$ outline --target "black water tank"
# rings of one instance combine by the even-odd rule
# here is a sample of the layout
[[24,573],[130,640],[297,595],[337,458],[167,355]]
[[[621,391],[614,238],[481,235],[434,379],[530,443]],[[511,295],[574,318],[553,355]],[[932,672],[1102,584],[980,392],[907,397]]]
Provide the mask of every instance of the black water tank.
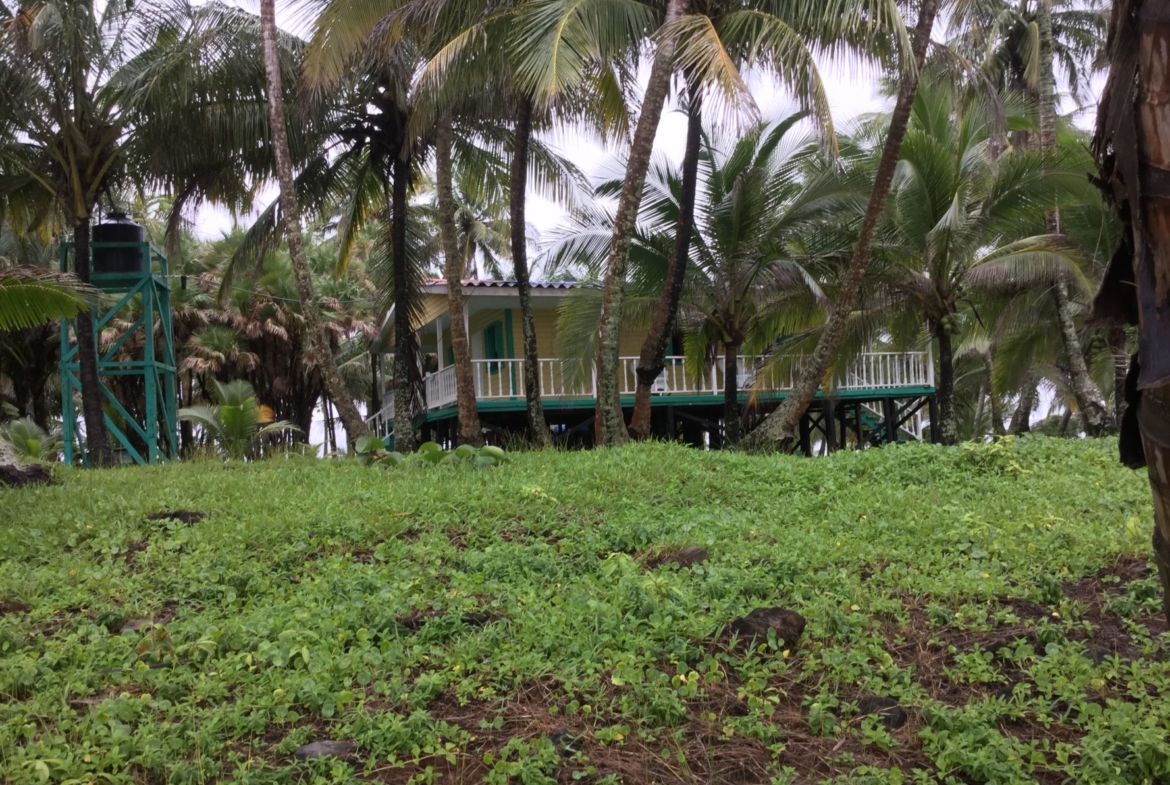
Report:
[[92,239],[93,243],[127,243],[125,247],[104,248],[96,247],[92,249],[92,272],[96,274],[103,273],[141,273],[144,269],[144,257],[142,244],[145,240],[145,229],[131,220],[125,213],[111,212],[104,221],[93,228]]

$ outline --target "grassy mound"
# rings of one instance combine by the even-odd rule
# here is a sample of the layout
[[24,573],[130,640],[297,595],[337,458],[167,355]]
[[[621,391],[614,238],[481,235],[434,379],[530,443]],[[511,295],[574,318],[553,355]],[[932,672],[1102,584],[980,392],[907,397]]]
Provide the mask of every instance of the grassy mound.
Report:
[[[573,454],[524,454],[493,470],[447,467],[396,470],[304,460],[225,466],[207,463],[65,474],[60,485],[0,492],[0,780],[7,782],[243,783],[379,781],[563,783],[740,782],[1158,782],[1170,777],[1170,639],[1160,618],[1157,578],[1147,563],[1151,510],[1144,476],[1119,467],[1112,443],[1035,440],[947,449],[914,445],[813,459],[712,454],[662,444]],[[748,612],[768,606],[795,611],[807,621],[798,640],[748,635]],[[340,756],[297,760],[301,745],[328,739]]]

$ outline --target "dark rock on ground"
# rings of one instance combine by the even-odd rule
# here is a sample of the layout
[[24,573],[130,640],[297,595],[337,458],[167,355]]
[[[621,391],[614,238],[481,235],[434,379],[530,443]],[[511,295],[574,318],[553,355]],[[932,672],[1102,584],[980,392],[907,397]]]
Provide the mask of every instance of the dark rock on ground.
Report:
[[675,564],[685,568],[707,560],[708,554],[706,550],[697,546],[690,546],[680,550],[664,559],[663,563],[668,564]]
[[5,486],[13,488],[18,488],[30,485],[44,485],[52,483],[52,476],[46,468],[38,464],[33,464],[28,466],[10,465],[0,465],[0,486]]
[[891,729],[901,728],[907,722],[907,715],[895,699],[888,697],[874,696],[862,699],[858,704],[857,716],[880,715],[882,724]]
[[173,511],[164,511],[147,516],[147,520],[152,521],[177,520],[187,525],[193,525],[199,522],[205,518],[206,514],[198,511],[184,510],[175,510]]
[[558,752],[563,756],[570,756],[578,752],[572,745],[577,741],[577,737],[565,728],[561,727],[550,732],[548,737]]
[[1114,652],[1107,649],[1097,647],[1093,647],[1086,650],[1085,657],[1095,664],[1100,664],[1107,661],[1114,656]]
[[294,752],[294,756],[299,762],[323,757],[334,757],[349,761],[356,759],[358,751],[357,745],[347,741],[325,740],[310,743],[300,747]]
[[805,618],[799,613],[779,607],[756,608],[745,616],[733,619],[729,624],[729,632],[744,640],[767,636],[769,630],[773,630],[776,637],[790,646],[796,645],[804,631],[806,624]]
[[[396,623],[411,631],[416,631],[428,622],[443,618],[449,615],[446,611],[431,611],[420,611],[407,615],[399,616],[395,618]],[[461,615],[462,622],[468,626],[475,627],[481,627],[499,619],[498,615],[482,612],[466,612]]]
[[993,697],[1006,701],[1011,701],[1014,696],[1014,685],[1010,684],[1003,684],[995,687],[990,694]]
[[998,661],[1008,661],[1018,645],[1022,643],[1028,643],[1039,649],[1043,649],[1043,645],[1038,640],[1033,633],[1020,632],[1015,634],[998,638],[982,644],[982,648],[993,655]]
[[462,615],[462,620],[464,624],[473,627],[481,627],[500,618],[497,616],[489,613],[477,612],[469,612]]

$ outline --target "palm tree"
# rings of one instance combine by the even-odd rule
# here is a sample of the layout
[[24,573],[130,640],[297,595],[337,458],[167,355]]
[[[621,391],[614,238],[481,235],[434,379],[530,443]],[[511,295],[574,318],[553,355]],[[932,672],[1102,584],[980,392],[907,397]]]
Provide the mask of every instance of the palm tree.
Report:
[[[337,274],[346,272],[355,244],[372,222],[382,223],[388,230],[382,234],[367,267],[372,281],[385,296],[378,305],[392,312],[394,325],[395,436],[399,449],[410,451],[414,444],[413,420],[421,391],[417,347],[410,325],[416,309],[425,260],[431,258],[430,244],[409,201],[418,179],[417,165],[422,140],[413,134],[410,124],[417,97],[411,80],[421,61],[411,40],[381,51],[375,63],[370,57],[368,35],[343,43],[341,33],[351,29],[334,18],[340,4],[327,5],[318,16],[304,57],[302,110],[308,114],[309,137],[294,154],[301,170],[291,184],[301,208],[335,221],[337,235],[335,265]],[[279,236],[279,200],[260,214],[237,249],[222,279],[221,298],[249,265],[262,258]],[[352,16],[341,13],[342,21]]]
[[282,72],[278,50],[274,0],[261,0],[261,26],[270,115],[269,127],[279,183],[283,225],[302,309],[319,367],[333,402],[337,407],[350,445],[356,444],[358,438],[369,434],[369,430],[339,374],[331,343],[323,328],[305,250],[293,177],[283,102]]
[[692,272],[685,278],[680,300],[680,321],[683,328],[688,365],[695,372],[721,349],[724,362],[724,446],[734,446],[740,439],[739,356],[744,348],[757,355],[773,347],[779,335],[791,334],[817,319],[827,301],[813,275],[798,260],[807,255],[811,235],[841,211],[857,212],[859,199],[857,185],[829,168],[811,172],[807,166],[818,150],[808,139],[792,140],[793,127],[803,115],[795,115],[751,129],[736,142],[708,143],[702,159],[711,163],[699,184],[699,215],[693,236]]
[[[1027,95],[1036,110],[1036,132],[1024,132],[1023,141],[1045,151],[1056,149],[1057,137],[1056,64],[1061,64],[1069,91],[1080,99],[1098,65],[1099,42],[1105,28],[1105,15],[1094,8],[1083,8],[1082,4],[1049,0],[1000,1],[961,4],[953,21],[967,30],[959,42],[959,48],[982,57],[982,70],[991,83]],[[1112,424],[1101,400],[1101,396],[1085,362],[1067,277],[1057,273],[1051,291],[1056,304],[1056,320],[1064,346],[1069,380],[1088,434],[1097,436]],[[1047,212],[1047,233],[1058,234],[1062,230],[1059,210],[1052,204]]]
[[693,187],[700,149],[701,109],[704,91],[719,87],[725,96],[754,110],[742,73],[745,67],[763,65],[793,92],[799,103],[824,131],[827,149],[834,150],[836,143],[826,95],[811,50],[839,48],[864,27],[867,31],[866,49],[874,49],[874,37],[892,32],[893,39],[905,38],[902,21],[895,4],[881,0],[864,0],[839,4],[805,4],[801,7],[762,2],[739,4],[700,2],[676,23],[680,32],[678,60],[684,72],[688,91],[688,139],[683,161],[683,197],[679,206],[675,243],[665,286],[639,357],[635,403],[629,431],[642,438],[649,434],[651,387],[663,368],[667,343],[675,321],[693,222],[695,192]]
[[60,319],[70,319],[89,309],[96,300],[97,291],[82,283],[73,275],[53,272],[33,267],[0,267],[0,332],[32,328]]
[[[429,59],[419,84],[435,109],[436,160],[439,217],[453,255],[456,251],[454,241],[457,216],[452,186],[451,146],[456,125],[464,137],[485,136],[484,120],[511,124],[510,160],[506,180],[511,263],[519,297],[524,348],[524,382],[529,439],[538,447],[551,443],[540,394],[539,356],[531,294],[526,212],[527,189],[534,185],[561,196],[577,177],[575,167],[549,156],[533,133],[551,123],[554,100],[538,100],[536,89],[520,74],[524,62],[517,59],[516,31],[525,32],[528,12],[537,6],[524,0],[410,0],[397,16],[400,29],[423,26],[431,30],[428,47]],[[462,413],[473,406],[473,385],[469,354],[461,358],[458,344],[464,340],[461,324],[453,338],[460,413],[460,432],[475,424]],[[452,323],[458,319],[462,308],[460,283],[447,274]],[[570,19],[575,9],[567,9]]]
[[[548,124],[549,113],[523,101],[531,92],[519,87],[508,48],[513,39],[509,29],[528,4],[514,0],[385,0],[363,6],[361,14],[350,13],[341,2],[328,7],[318,20],[329,32],[310,48],[309,71],[326,80],[339,78],[343,62],[372,47],[383,60],[386,52],[412,47],[423,60],[408,73],[419,77],[410,81],[412,109],[407,136],[417,140],[419,151],[433,144],[436,160],[436,213],[445,251],[460,423],[460,440],[473,442],[482,439],[476,413],[470,355],[462,317],[463,305],[459,279],[470,238],[487,225],[463,211],[456,197],[455,179],[466,183],[470,172],[480,185],[461,191],[482,196],[506,187],[510,212],[510,254],[520,296],[525,343],[525,384],[530,435],[538,443],[548,443],[540,397],[535,330],[531,309],[523,201],[528,187],[534,184],[559,195],[566,193],[578,176],[572,166],[553,155],[529,133],[533,123]],[[512,147],[511,166],[502,169],[496,165],[506,140]],[[501,134],[501,126],[515,114],[514,106],[521,110],[510,135]],[[484,232],[478,244],[484,250],[492,232]]]
[[[740,136],[714,139],[703,133],[696,188],[695,223],[679,297],[679,315],[688,372],[701,376],[720,357],[724,363],[723,418],[725,446],[735,445],[740,436],[739,357],[743,349],[758,354],[773,347],[778,337],[800,331],[819,318],[825,299],[813,276],[798,260],[807,256],[811,235],[821,230],[827,219],[842,212],[859,212],[861,199],[856,177],[844,176],[818,162],[818,146],[793,131],[804,116],[803,112],[771,122],[756,124]],[[647,180],[646,201],[631,247],[630,305],[636,310],[661,306],[658,294],[674,269],[677,216],[682,212],[684,171],[661,160],[652,165]],[[602,269],[609,214],[591,210],[581,214],[577,230],[565,234],[553,251],[552,262],[581,261],[596,273]],[[615,194],[623,184],[618,179],[599,186],[601,196]],[[585,312],[567,311],[567,318],[588,318]],[[575,325],[565,323],[568,334],[581,332]]]
[[194,424],[203,429],[206,437],[225,459],[240,460],[262,454],[264,441],[269,437],[288,431],[300,430],[289,421],[275,420],[272,408],[259,403],[254,390],[247,381],[237,380],[225,384],[215,381],[213,385],[215,404],[183,408],[177,413],[180,419]]
[[642,196],[642,192],[663,107],[670,85],[678,39],[667,30],[687,12],[688,0],[669,0],[663,19],[661,36],[657,42],[648,81],[628,155],[626,175],[614,218],[614,229],[605,271],[597,360],[598,383],[595,422],[596,443],[612,447],[628,441],[617,378],[620,328],[629,253]]
[[987,103],[978,101],[958,105],[945,88],[920,89],[903,147],[880,242],[871,269],[871,284],[860,305],[867,318],[853,321],[858,346],[888,331],[899,341],[915,340],[924,325],[937,347],[939,420],[934,426],[937,440],[953,445],[958,435],[955,401],[956,339],[965,323],[957,316],[961,309],[974,308],[991,296],[1033,287],[1046,292],[1057,270],[1084,281],[1079,269],[1080,253],[1057,235],[1044,235],[1036,220],[1053,194],[1075,190],[1083,177],[1074,159],[1015,149],[992,160],[989,150],[994,128]]
[[635,403],[628,429],[634,437],[644,439],[651,434],[651,394],[654,383],[664,370],[669,339],[675,328],[695,223],[695,213],[698,190],[698,173],[703,142],[702,135],[702,92],[692,81],[688,81],[687,132],[679,189],[679,197],[674,229],[675,237],[671,249],[661,295],[641,349],[636,369]]
[[1122,223],[1122,236],[1094,306],[1097,319],[1113,324],[1139,323],[1139,360],[1130,371],[1136,378],[1136,397],[1122,422],[1121,456],[1133,468],[1148,466],[1155,516],[1154,549],[1163,588],[1163,607],[1170,622],[1170,446],[1160,435],[1170,428],[1170,203],[1159,191],[1146,191],[1170,158],[1162,116],[1165,95],[1170,94],[1170,74],[1161,55],[1163,42],[1170,36],[1170,23],[1165,18],[1163,4],[1150,0],[1124,0],[1115,4],[1107,47],[1110,64],[1109,79],[1102,95],[1094,145],[1106,196],[1116,207]]
[[[60,408],[52,401],[57,375],[60,350],[59,327],[56,322],[48,321],[37,326],[20,330],[0,330],[0,384],[6,383],[11,395],[8,399],[20,416],[30,416],[42,428],[49,428],[50,412]],[[7,267],[30,267],[42,274],[56,268],[57,260],[52,248],[43,238],[35,235],[17,237],[5,227],[0,229],[0,278]],[[0,307],[0,312],[9,312],[9,307]]]
[[749,437],[747,446],[758,447],[794,437],[797,424],[818,390],[844,333],[869,262],[874,231],[885,207],[918,88],[920,72],[924,64],[939,5],[938,0],[922,0],[913,40],[912,63],[903,59],[899,91],[874,180],[873,190],[862,222],[856,246],[827,324],[818,341],[810,361],[803,364],[800,375],[792,391]]
[[[1069,294],[1069,283],[1066,275],[1058,271],[1054,281],[1053,294],[1057,307],[1058,322],[1065,347],[1073,390],[1084,425],[1089,435],[1100,435],[1109,424],[1108,412],[1102,404],[1100,394],[1089,373],[1073,317]],[[1037,11],[1037,28],[1040,46],[1038,115],[1040,150],[1047,151],[1054,149],[1056,144],[1056,101],[1054,67],[1054,33],[1052,0],[1039,0]],[[1047,232],[1054,234],[1061,232],[1060,212],[1053,204],[1046,214]]]
[[[126,121],[116,85],[117,69],[141,52],[126,50],[161,19],[162,8],[148,6],[136,14],[120,2],[107,3],[100,13],[93,4],[62,0],[28,9],[0,6],[0,76],[5,82],[0,88],[0,115],[5,115],[11,136],[0,137],[6,171],[23,176],[25,188],[13,187],[5,200],[11,203],[18,192],[28,194],[21,201],[56,202],[73,234],[76,276],[84,284],[90,280],[89,234],[91,213],[121,162],[120,147]],[[88,453],[98,466],[112,462],[112,454],[104,421],[92,318],[82,311],[76,325]]]
[[[0,200],[0,211],[30,224],[12,227],[22,232],[60,222],[72,232],[77,279],[89,283],[90,222],[99,202],[120,184],[180,186],[171,223],[176,223],[183,204],[203,198],[239,203],[249,186],[238,175],[261,171],[256,150],[256,106],[262,106],[263,88],[255,78],[257,69],[242,67],[238,56],[256,45],[256,28],[247,15],[214,3],[199,8],[156,2],[112,2],[97,4],[76,0],[59,0],[16,9],[0,3],[0,168],[10,177]],[[76,323],[87,449],[96,464],[112,461],[104,420],[92,319],[83,311]]]
[[41,427],[29,417],[13,420],[0,427],[0,439],[8,444],[18,459],[23,463],[36,462],[57,462],[63,445],[61,434],[55,430],[51,432]]

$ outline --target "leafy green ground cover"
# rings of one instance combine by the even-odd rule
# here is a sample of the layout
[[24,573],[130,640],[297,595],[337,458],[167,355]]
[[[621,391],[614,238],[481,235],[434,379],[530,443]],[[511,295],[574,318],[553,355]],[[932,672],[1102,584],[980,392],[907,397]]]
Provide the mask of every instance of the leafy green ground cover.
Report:
[[[1170,639],[1159,616],[1158,579],[1148,564],[1150,504],[1145,478],[1116,464],[1114,443],[1036,440],[948,449],[915,445],[811,459],[713,454],[660,445],[570,454],[522,454],[503,467],[382,467],[304,460],[65,473],[61,485],[0,492],[0,778],[5,782],[522,782],[1155,783],[1170,778]],[[805,615],[802,639],[733,644],[724,633],[728,621],[758,607],[780,605]],[[292,753],[304,743],[327,739],[356,743],[356,756],[297,762]],[[907,717],[900,728],[856,709],[874,696],[896,700]],[[709,558],[681,568],[664,557],[684,545],[704,548]],[[206,513],[202,520],[148,520],[148,515],[179,508]]]

